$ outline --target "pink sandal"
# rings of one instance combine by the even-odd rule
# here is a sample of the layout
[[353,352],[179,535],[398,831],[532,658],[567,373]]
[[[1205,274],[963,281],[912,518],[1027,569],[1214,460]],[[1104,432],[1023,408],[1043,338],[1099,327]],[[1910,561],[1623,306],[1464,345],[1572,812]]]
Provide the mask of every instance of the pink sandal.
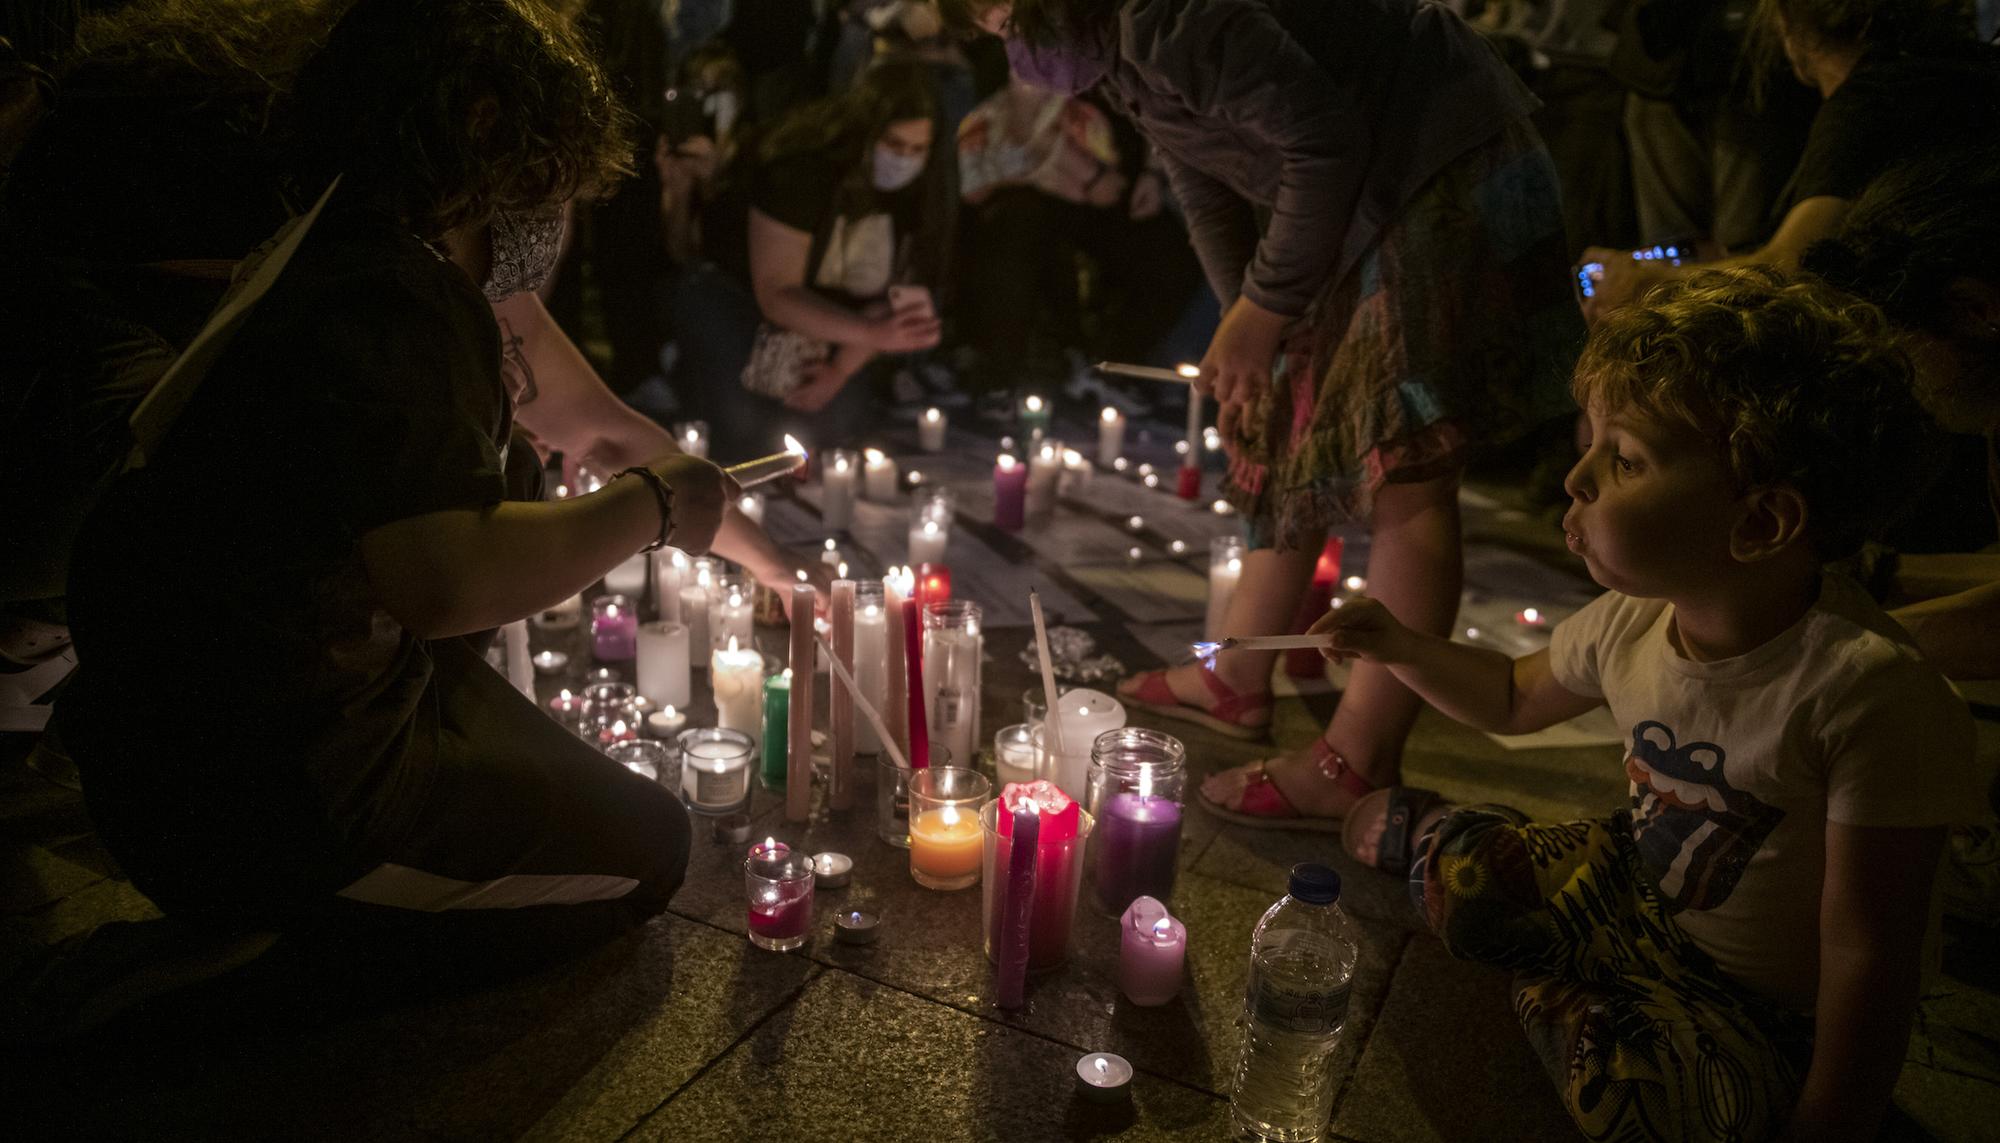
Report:
[[[1236,809],[1230,809],[1198,792],[1197,800],[1208,812],[1227,822],[1252,828],[1337,834],[1343,830],[1343,818],[1303,816],[1271,779],[1265,768],[1266,760],[1260,759],[1248,764],[1252,769],[1246,780]],[[1359,799],[1373,793],[1376,788],[1353,769],[1341,754],[1322,738],[1316,740],[1312,750],[1314,764],[1322,775]]]
[[1270,693],[1242,694],[1228,687],[1205,665],[1199,665],[1199,675],[1216,702],[1212,710],[1204,710],[1177,697],[1165,679],[1166,669],[1145,672],[1135,677],[1130,688],[1120,686],[1118,697],[1127,704],[1166,717],[1194,723],[1230,737],[1245,740],[1259,740],[1266,736],[1271,721],[1270,712],[1274,698]]

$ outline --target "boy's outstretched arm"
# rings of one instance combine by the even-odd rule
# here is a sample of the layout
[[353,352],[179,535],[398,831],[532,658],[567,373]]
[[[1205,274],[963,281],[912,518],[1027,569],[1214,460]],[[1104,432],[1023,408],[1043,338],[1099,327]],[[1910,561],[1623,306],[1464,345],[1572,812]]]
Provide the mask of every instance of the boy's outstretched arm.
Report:
[[1790,1143],[1826,1140],[1874,1139],[1904,1060],[1919,988],[1933,884],[1947,832],[1943,827],[1903,828],[1867,827],[1827,822],[1820,925],[1820,957],[1815,1046],[1802,1093],[1782,1139]]
[[1526,734],[1572,718],[1597,707],[1603,700],[1574,694],[1555,681],[1546,649],[1517,660],[1493,650],[1456,644],[1444,638],[1410,630],[1377,601],[1362,596],[1324,614],[1308,632],[1332,637],[1326,656],[1338,661],[1350,656],[1385,665],[1405,685],[1448,716],[1477,729],[1499,734]]

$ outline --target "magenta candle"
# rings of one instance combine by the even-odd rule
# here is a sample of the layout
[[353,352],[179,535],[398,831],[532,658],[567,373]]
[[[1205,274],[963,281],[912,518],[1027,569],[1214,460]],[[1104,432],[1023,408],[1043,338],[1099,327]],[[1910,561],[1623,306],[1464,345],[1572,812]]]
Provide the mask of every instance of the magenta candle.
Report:
[[998,459],[994,472],[995,505],[994,510],[994,526],[1006,531],[1020,531],[1024,526],[1028,473],[1027,466],[1012,456],[1003,454]]
[[600,597],[593,601],[592,636],[594,656],[601,661],[617,661],[630,660],[636,658],[639,618],[638,611],[632,600],[625,595],[613,594]]
[[748,899],[746,919],[750,939],[760,947],[779,952],[803,946],[812,924],[815,876],[811,859],[794,853],[783,843],[768,839],[752,848],[744,864]]
[[927,768],[930,760],[928,721],[923,680],[922,624],[919,600],[914,595],[902,601],[902,620],[904,627],[904,655],[907,671],[907,702],[910,749],[908,759],[913,770]]
[[1179,993],[1184,973],[1187,933],[1184,924],[1169,914],[1161,902],[1149,896],[1140,896],[1122,914],[1118,978],[1120,991],[1135,1005],[1155,1006],[1167,1003]]
[[1022,799],[1011,812],[1012,825],[1008,848],[1007,873],[1003,897],[999,906],[1000,926],[998,938],[997,1002],[1003,1009],[1019,1009],[1025,1002],[1025,983],[1029,958],[1040,823],[1039,808],[1033,799]]
[[1107,912],[1115,913],[1140,896],[1168,898],[1175,884],[1182,813],[1180,805],[1168,798],[1120,792],[1105,801],[1099,814],[1095,878],[1100,903]]

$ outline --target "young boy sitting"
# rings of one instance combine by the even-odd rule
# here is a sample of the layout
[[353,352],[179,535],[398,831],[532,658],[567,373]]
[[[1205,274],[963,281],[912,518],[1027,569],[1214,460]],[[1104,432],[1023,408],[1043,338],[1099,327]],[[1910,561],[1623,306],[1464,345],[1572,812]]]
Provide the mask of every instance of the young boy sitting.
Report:
[[1320,619],[1332,657],[1376,661],[1447,715],[1503,735],[1536,731],[1606,703],[1629,736],[1630,806],[1600,820],[1533,826],[1503,807],[1446,808],[1430,792],[1395,788],[1368,796],[1349,817],[1345,841],[1352,856],[1408,878],[1421,912],[1454,954],[1517,969],[1515,1010],[1577,1123],[1590,1138],[1701,1140],[1873,1138],[1899,1072],[1924,969],[1937,949],[1930,895],[1947,827],[1981,805],[1969,713],[1898,628],[1853,582],[1821,571],[1822,561],[1850,550],[1898,506],[1896,468],[1922,445],[1908,369],[1877,310],[1823,285],[1756,269],[1703,273],[1609,319],[1587,346],[1573,385],[1593,431],[1591,445],[1567,478],[1566,540],[1608,592],[1555,629],[1549,650],[1518,659],[1408,630],[1376,602],[1360,599]]

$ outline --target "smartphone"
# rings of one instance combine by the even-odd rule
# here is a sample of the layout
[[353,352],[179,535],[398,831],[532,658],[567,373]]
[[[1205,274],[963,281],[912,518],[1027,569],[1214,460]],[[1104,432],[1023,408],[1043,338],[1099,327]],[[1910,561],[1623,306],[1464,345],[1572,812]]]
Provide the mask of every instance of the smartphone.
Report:
[[899,315],[909,312],[917,312],[928,318],[935,318],[934,302],[930,290],[923,285],[891,285],[888,291],[888,300],[893,312]]
[[[1693,244],[1688,242],[1658,244],[1632,251],[1630,256],[1637,262],[1662,262],[1671,266],[1679,266],[1695,255]],[[1604,263],[1593,261],[1576,266],[1576,289],[1580,300],[1594,297],[1596,284],[1604,273]]]

